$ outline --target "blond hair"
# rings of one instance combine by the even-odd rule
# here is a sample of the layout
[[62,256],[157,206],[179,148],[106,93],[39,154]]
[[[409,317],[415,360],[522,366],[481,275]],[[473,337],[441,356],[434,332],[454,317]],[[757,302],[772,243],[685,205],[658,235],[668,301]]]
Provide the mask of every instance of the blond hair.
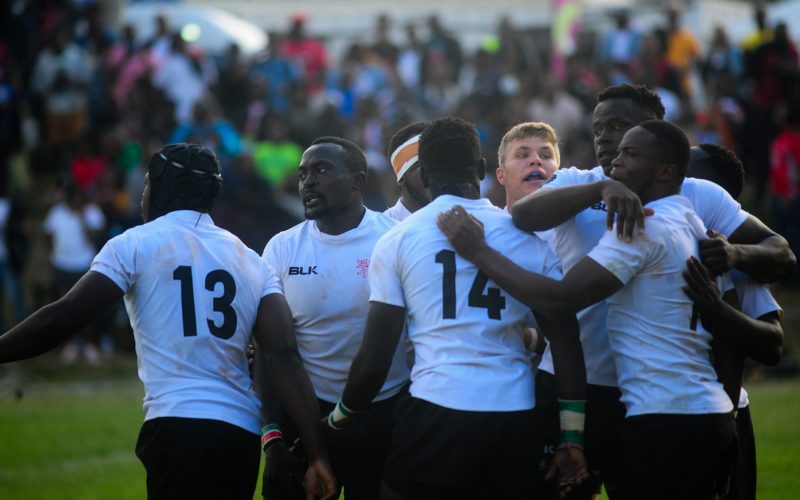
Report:
[[555,161],[560,165],[560,152],[558,142],[558,137],[552,126],[544,122],[523,122],[512,127],[503,137],[498,149],[498,166],[504,169],[505,154],[505,150],[510,143],[517,140],[533,137],[537,137],[543,139],[552,145],[554,149]]

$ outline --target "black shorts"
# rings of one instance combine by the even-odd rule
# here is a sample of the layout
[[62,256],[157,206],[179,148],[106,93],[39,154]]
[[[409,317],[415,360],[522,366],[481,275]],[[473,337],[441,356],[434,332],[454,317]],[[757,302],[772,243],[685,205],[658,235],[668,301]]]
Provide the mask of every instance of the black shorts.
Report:
[[[613,499],[620,480],[618,450],[619,430],[625,418],[625,406],[620,402],[621,394],[618,388],[588,384],[584,439],[584,447],[589,468],[595,478],[596,486],[579,495],[579,498],[591,498],[592,494],[599,491],[601,482],[605,484],[609,497]],[[543,445],[543,458],[540,462],[538,470],[543,476],[549,466],[549,461],[560,439],[560,425],[555,376],[539,369],[536,378],[536,403],[541,421],[541,438]],[[550,497],[558,492],[553,490],[546,496]]]
[[243,499],[252,500],[257,480],[260,458],[260,447],[259,436],[234,425],[218,420],[166,417],[146,421],[141,428],[136,446],[136,454],[144,465],[147,475],[147,489],[148,499],[207,498]]
[[535,469],[539,447],[537,439],[535,411],[531,410],[507,412],[479,412],[452,410],[411,396],[404,396],[397,406],[397,422],[393,436],[393,448],[386,465],[384,480],[390,490],[407,498],[420,499],[443,499],[534,498],[537,490]]
[[732,414],[704,414],[698,415],[651,414],[627,417],[620,432],[621,454],[621,499],[711,499],[725,486],[736,457],[736,435],[735,422]]
[[756,496],[757,475],[756,454],[756,449],[753,426],[749,406],[738,410],[736,421],[738,444],[738,454],[731,478],[729,494],[725,498],[731,500],[755,500]]
[[[395,421],[395,406],[407,391],[405,387],[400,393],[385,400],[374,402],[354,416],[344,431],[344,440],[329,449],[330,460],[335,476],[344,489],[346,500],[371,500],[379,498],[384,467],[390,449],[392,432]],[[319,400],[321,415],[328,415],[336,405],[325,401]]]

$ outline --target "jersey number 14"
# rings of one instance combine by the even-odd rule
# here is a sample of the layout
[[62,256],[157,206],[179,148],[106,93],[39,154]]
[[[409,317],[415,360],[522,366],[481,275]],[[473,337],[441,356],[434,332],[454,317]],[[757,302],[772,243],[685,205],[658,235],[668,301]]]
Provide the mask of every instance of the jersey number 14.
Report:
[[[487,314],[490,319],[501,320],[501,310],[505,309],[505,299],[498,288],[491,287],[486,288],[489,278],[479,270],[473,281],[468,297],[468,306],[476,308],[483,308],[487,310]],[[442,284],[443,319],[456,319],[456,253],[451,250],[442,250],[435,255],[436,262],[442,264],[444,269]],[[486,295],[482,292],[486,289]]]
[[[222,283],[222,296],[213,298],[213,310],[222,314],[223,320],[219,327],[212,319],[207,319],[207,325],[211,334],[222,339],[230,339],[236,331],[237,317],[232,305],[236,292],[236,285],[234,279],[227,271],[219,269],[207,273],[205,280],[205,289],[214,293],[217,284]],[[185,337],[197,335],[197,328],[195,310],[195,302],[192,272],[191,266],[178,266],[173,273],[173,279],[180,281],[183,328]]]

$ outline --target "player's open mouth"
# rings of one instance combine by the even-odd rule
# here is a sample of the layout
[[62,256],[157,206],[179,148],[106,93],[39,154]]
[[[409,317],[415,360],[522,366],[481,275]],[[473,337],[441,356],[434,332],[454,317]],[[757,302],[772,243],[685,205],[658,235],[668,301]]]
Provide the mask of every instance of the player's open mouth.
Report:
[[315,193],[305,193],[304,196],[303,200],[305,205],[308,206],[313,206],[319,204],[322,200],[320,196]]
[[528,182],[545,180],[545,177],[539,172],[533,171],[535,172],[532,172],[522,180],[525,182]]

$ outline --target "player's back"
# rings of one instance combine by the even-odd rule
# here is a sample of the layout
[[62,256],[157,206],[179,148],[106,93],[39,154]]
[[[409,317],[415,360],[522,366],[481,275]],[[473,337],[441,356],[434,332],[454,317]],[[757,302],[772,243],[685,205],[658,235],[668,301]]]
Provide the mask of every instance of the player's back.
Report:
[[478,411],[512,411],[532,408],[534,404],[532,374],[522,339],[522,329],[528,308],[501,290],[471,263],[457,255],[436,224],[436,215],[458,203],[483,223],[487,240],[492,246],[519,265],[531,271],[560,278],[560,266],[545,242],[514,227],[509,216],[483,198],[475,201],[444,194],[391,230],[379,241],[372,259],[370,300],[403,306],[407,311],[410,338],[415,348],[415,362],[412,372],[411,395],[451,409]]
[[92,269],[111,277],[125,292],[125,301],[136,341],[140,377],[145,385],[145,420],[164,416],[213,419],[226,421],[254,432],[259,431],[258,399],[251,389],[245,350],[269,276],[258,255],[228,232],[214,225],[209,216],[192,211],[175,211],[126,232],[108,242],[93,263]]

